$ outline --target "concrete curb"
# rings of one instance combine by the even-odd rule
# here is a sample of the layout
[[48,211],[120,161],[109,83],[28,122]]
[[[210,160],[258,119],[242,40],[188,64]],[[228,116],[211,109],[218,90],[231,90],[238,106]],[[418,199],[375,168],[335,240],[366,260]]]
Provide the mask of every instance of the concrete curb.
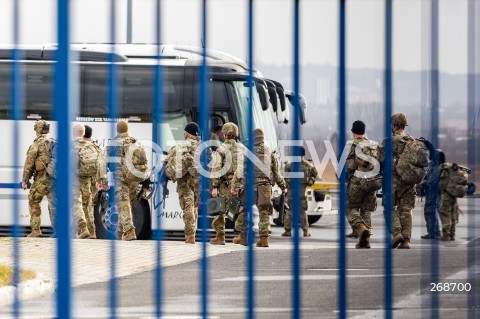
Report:
[[[26,300],[44,296],[45,295],[52,293],[55,289],[53,281],[49,280],[40,280],[36,279],[20,283],[18,287],[19,299],[22,300]],[[5,306],[13,304],[14,300],[14,293],[16,288],[13,286],[6,286],[4,287],[0,287],[0,306]]]

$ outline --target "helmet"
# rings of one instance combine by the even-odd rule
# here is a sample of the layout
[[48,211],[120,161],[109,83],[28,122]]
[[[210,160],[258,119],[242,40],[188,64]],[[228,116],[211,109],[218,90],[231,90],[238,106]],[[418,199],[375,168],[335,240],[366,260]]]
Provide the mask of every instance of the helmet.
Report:
[[49,124],[44,120],[40,120],[36,122],[35,121],[34,127],[34,131],[40,134],[44,134],[48,133],[50,128],[50,124]]
[[222,128],[222,131],[226,137],[237,137],[238,135],[238,126],[235,124],[231,122],[227,122],[229,123],[225,123]]
[[395,125],[401,125],[408,126],[408,120],[405,114],[399,112],[393,114],[391,120],[392,118],[392,124]]

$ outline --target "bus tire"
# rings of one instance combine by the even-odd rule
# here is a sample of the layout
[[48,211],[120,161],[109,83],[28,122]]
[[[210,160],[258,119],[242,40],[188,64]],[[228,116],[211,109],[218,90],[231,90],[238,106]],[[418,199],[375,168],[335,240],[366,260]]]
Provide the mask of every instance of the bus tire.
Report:
[[133,225],[134,223],[137,239],[144,240],[150,239],[152,231],[151,230],[151,218],[149,202],[144,199],[139,200],[134,200],[132,204],[132,211]]
[[311,225],[315,223],[319,220],[321,219],[322,215],[316,215],[310,216],[309,214],[308,218],[308,222],[310,226]]

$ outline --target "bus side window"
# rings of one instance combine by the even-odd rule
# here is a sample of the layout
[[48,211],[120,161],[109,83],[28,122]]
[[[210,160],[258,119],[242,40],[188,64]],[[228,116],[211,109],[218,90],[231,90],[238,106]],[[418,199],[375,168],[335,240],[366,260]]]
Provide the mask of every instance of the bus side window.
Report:
[[104,65],[87,65],[85,72],[85,82],[83,96],[82,94],[83,100],[80,110],[80,115],[84,117],[108,117],[108,95],[109,91],[108,78],[108,66]]
[[9,119],[11,115],[10,114],[10,109],[14,106],[11,106],[11,66],[7,64],[1,64],[0,67],[0,119]]
[[33,116],[39,115],[43,119],[51,120],[53,108],[53,67],[51,63],[42,63],[40,64],[25,64],[25,71],[24,83],[25,87],[25,102],[27,118]]

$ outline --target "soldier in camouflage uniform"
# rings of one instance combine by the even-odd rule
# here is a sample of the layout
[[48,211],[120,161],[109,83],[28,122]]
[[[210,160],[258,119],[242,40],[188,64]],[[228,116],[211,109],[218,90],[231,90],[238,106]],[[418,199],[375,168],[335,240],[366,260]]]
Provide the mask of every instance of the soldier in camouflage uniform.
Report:
[[450,171],[452,167],[452,163],[444,162],[439,167],[440,172],[439,177],[440,200],[439,207],[439,213],[442,226],[442,235],[439,239],[443,241],[455,241],[456,224],[458,221],[458,205],[457,198],[445,190],[449,180]]
[[[177,185],[177,191],[179,198],[180,205],[183,211],[184,230],[185,238],[185,243],[190,244],[195,244],[196,227],[198,216],[199,181],[198,176],[193,176],[189,172],[181,178],[176,179]],[[177,149],[188,150],[197,150],[200,137],[199,138],[200,132],[198,124],[194,122],[190,122],[185,127],[185,140],[172,147],[169,152],[165,161],[168,162],[170,158],[177,158]],[[182,165],[182,163],[176,163],[176,165]],[[177,160],[181,160],[180,155]]]
[[[392,173],[393,179],[392,192],[393,196],[392,219],[392,248],[409,249],[413,222],[412,212],[415,206],[416,198],[415,184],[406,184],[397,173],[394,164]],[[391,118],[392,124],[392,131],[393,135],[392,140],[393,158],[396,162],[404,150],[405,146],[405,139],[411,140],[415,139],[404,132],[408,122],[406,115],[402,113],[394,113]],[[380,146],[380,160],[382,164],[385,158],[384,149],[384,140]]]
[[[121,239],[126,241],[137,240],[135,229],[132,218],[132,203],[135,199],[137,194],[137,188],[139,184],[137,181],[132,182],[124,179],[121,165],[117,165],[115,173],[116,178],[115,193],[116,200],[119,216],[119,223],[116,231],[121,235]],[[115,142],[117,146],[117,156],[121,158],[120,160],[123,164],[126,155],[126,151],[123,146],[128,143],[133,144],[136,140],[128,134],[128,123],[125,121],[119,121],[116,127],[117,131],[117,135],[115,138]]]
[[55,232],[55,207],[53,183],[53,178],[47,174],[46,169],[50,161],[50,143],[54,143],[53,139],[49,136],[49,124],[42,120],[38,120],[34,126],[34,130],[37,136],[28,150],[24,166],[22,181],[22,188],[26,191],[28,182],[33,175],[34,181],[30,189],[28,199],[29,205],[31,233],[26,237],[41,237],[42,233],[40,228],[41,224],[41,209],[40,204],[45,195],[48,200],[48,207],[51,224]]
[[[278,184],[283,193],[287,193],[286,184],[279,171],[279,165],[275,156],[268,147],[264,145],[264,132],[260,129],[255,129],[253,133],[254,139],[254,154],[259,159],[255,166],[255,176],[256,202],[259,212],[259,240],[256,245],[258,247],[268,247],[268,242],[270,235],[270,220],[269,216],[273,213],[272,196],[272,185]],[[233,243],[246,245],[245,227],[244,222],[244,212],[242,211],[239,215],[235,224],[235,230],[239,232],[239,236],[234,238]],[[232,181],[232,194],[237,195],[240,190],[244,188],[245,182],[244,172],[237,170]]]
[[[76,192],[75,192],[73,200],[73,205],[74,217],[77,229],[77,234],[79,238],[84,239],[90,238],[90,233],[87,227],[86,216],[88,212],[84,210],[83,203],[87,203],[85,206],[91,205],[91,177],[77,176]],[[72,131],[73,135],[73,155],[74,159],[78,160],[80,150],[85,147],[88,142],[83,139],[85,131],[85,125],[77,123],[73,127]]]
[[365,135],[366,124],[361,121],[354,121],[351,131],[354,139],[347,158],[347,171],[348,175],[347,192],[347,218],[350,225],[355,231],[358,238],[359,238],[355,248],[370,248],[370,237],[372,228],[371,219],[371,214],[376,208],[377,204],[375,191],[367,192],[362,188],[360,178],[355,176],[355,172],[370,172],[373,168],[373,164],[360,158],[357,154],[357,146],[370,142]]
[[[308,209],[308,204],[307,199],[305,194],[307,186],[313,185],[318,175],[318,172],[312,162],[305,160],[305,148],[300,146],[300,154],[301,158],[300,167],[300,172],[303,173],[303,177],[301,181],[300,193],[301,213],[301,226],[303,230],[303,237],[310,237],[311,235],[308,229],[309,227],[307,211]],[[281,236],[287,237],[291,237],[291,233],[292,225],[291,216],[293,208],[292,202],[291,179],[286,176],[287,188],[291,190],[287,195],[287,202],[290,209],[285,211],[284,220],[284,227],[285,231]],[[291,171],[292,167],[292,163],[286,163],[284,168],[286,175]]]
[[92,129],[89,125],[85,125],[85,133],[83,137],[84,140],[91,143],[96,149],[102,159],[98,173],[95,177],[91,177],[91,184],[90,188],[91,192],[91,199],[89,202],[86,197],[82,198],[82,203],[85,214],[87,225],[88,230],[90,234],[90,239],[97,239],[94,218],[94,207],[98,200],[99,194],[98,190],[100,186],[103,189],[106,183],[105,174],[106,176],[106,166],[104,168],[103,153],[99,145],[92,140]]
[[[230,122],[224,124],[222,128],[224,136],[224,143],[221,144],[213,155],[214,157],[214,167],[212,168],[211,189],[211,193],[212,197],[223,196],[227,204],[230,202],[231,196],[232,180],[238,168],[238,164],[242,164],[244,153],[243,145],[237,143],[235,139],[238,135],[238,128],[236,124]],[[216,234],[215,238],[211,239],[210,243],[216,245],[225,245],[225,214],[219,214],[214,217],[212,223],[212,228],[215,230]]]

